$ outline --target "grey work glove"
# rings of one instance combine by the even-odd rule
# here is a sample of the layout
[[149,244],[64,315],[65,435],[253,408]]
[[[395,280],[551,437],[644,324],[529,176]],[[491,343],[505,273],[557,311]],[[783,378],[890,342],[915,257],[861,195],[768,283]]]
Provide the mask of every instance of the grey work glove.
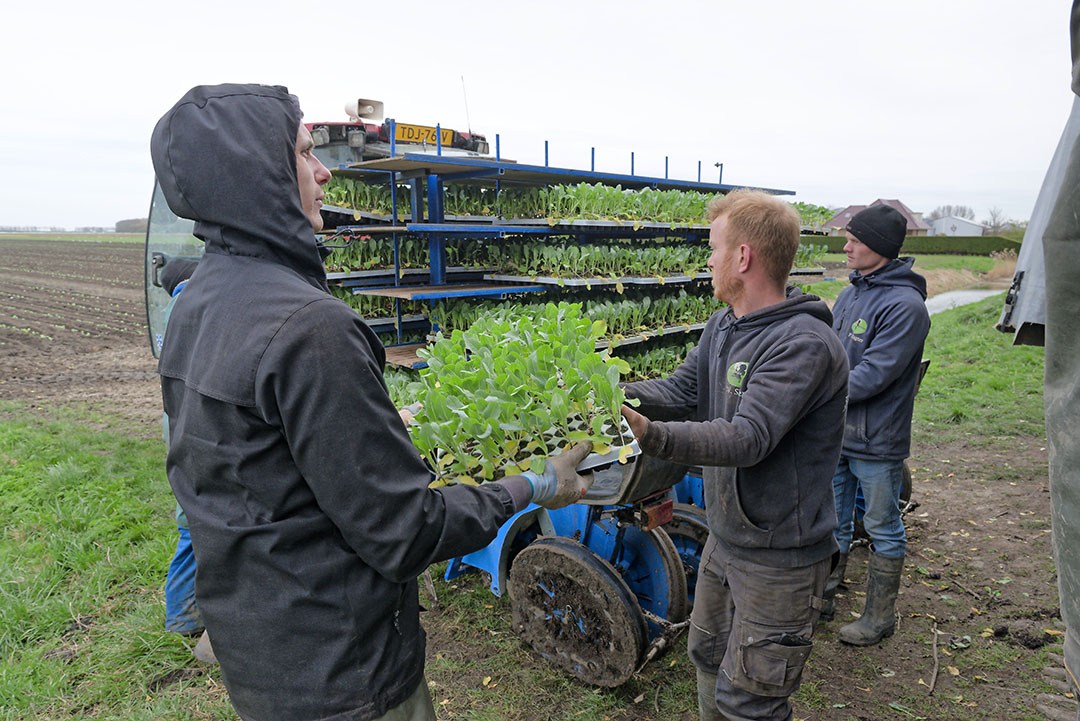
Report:
[[398,410],[399,417],[401,418],[405,426],[408,427],[413,418],[424,408],[420,402],[417,402]]
[[575,468],[592,451],[592,443],[587,441],[575,445],[561,454],[549,457],[542,475],[527,470],[522,475],[528,479],[533,489],[532,502],[552,510],[564,507],[580,500],[585,494],[593,483],[593,474],[580,475]]

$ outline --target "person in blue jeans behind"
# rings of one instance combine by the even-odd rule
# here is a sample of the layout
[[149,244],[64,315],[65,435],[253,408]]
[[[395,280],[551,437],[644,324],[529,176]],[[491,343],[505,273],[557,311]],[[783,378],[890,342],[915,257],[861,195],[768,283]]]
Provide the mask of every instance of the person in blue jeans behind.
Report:
[[859,619],[839,629],[840,641],[861,647],[876,644],[895,631],[895,606],[906,550],[906,536],[899,505],[904,460],[909,456],[911,419],[923,347],[931,323],[925,306],[926,280],[912,270],[914,257],[898,258],[906,234],[907,220],[897,209],[878,203],[858,212],[845,228],[847,264],[851,270],[850,285],[841,292],[833,308],[833,327],[846,351],[850,364],[848,406],[842,453],[833,481],[838,526],[834,532],[841,556],[826,585],[824,617],[832,618],[836,589],[843,580],[853,534],[856,491],[861,487],[866,506],[863,523],[871,542],[865,607]]
[[[195,596],[196,563],[186,516],[181,506],[177,502],[175,512],[178,535],[176,551],[168,569],[165,588],[166,602],[166,612],[165,627],[167,631],[188,636],[202,635],[194,650],[194,654],[199,660],[212,663],[216,660],[198,608]],[[173,306],[196,268],[197,260],[185,258],[172,258],[161,271],[161,285],[172,297],[165,311],[166,327]],[[169,430],[168,417],[163,413],[162,421],[164,443],[169,446]]]

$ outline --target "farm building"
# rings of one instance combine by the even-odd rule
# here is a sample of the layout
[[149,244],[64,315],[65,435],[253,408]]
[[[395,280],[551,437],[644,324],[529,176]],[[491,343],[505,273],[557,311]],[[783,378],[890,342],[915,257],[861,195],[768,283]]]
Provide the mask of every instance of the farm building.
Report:
[[868,205],[852,205],[842,210],[824,224],[824,228],[829,235],[840,235],[852,217],[861,210],[871,206],[883,204],[891,206],[900,212],[907,219],[907,236],[924,236],[930,234],[930,225],[923,220],[920,213],[913,212],[901,201],[897,199],[878,199]]
[[929,234],[936,236],[979,236],[983,235],[985,230],[984,226],[972,220],[955,216],[946,216],[930,222],[931,230]]

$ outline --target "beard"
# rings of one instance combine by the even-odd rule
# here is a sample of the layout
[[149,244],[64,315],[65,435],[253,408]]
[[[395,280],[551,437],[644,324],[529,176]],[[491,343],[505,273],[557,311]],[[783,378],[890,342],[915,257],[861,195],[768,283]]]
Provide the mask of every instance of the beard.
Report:
[[717,277],[713,278],[713,289],[716,299],[731,306],[742,296],[743,292],[744,284],[742,279],[737,277],[731,277],[721,270]]

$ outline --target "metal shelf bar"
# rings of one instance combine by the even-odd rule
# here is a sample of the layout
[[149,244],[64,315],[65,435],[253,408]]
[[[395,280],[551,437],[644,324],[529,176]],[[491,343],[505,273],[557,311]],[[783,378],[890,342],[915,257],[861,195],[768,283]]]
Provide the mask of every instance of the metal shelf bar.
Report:
[[424,170],[436,173],[444,172],[453,173],[467,172],[473,169],[504,169],[504,174],[499,178],[504,182],[519,182],[531,184],[597,182],[609,185],[619,184],[626,188],[638,189],[648,187],[709,192],[728,191],[744,187],[750,187],[779,195],[793,195],[795,191],[757,186],[727,184],[634,175],[526,164],[488,158],[461,156],[440,156],[428,153],[407,153],[402,156],[362,162],[350,165],[348,169],[336,172],[344,177],[362,177],[373,171],[385,171],[391,169],[402,171]]
[[540,292],[550,289],[545,285],[526,285],[520,286],[488,284],[459,284],[455,285],[405,286],[390,286],[379,288],[354,288],[354,294],[399,298],[409,300],[428,300],[453,297],[494,296],[518,293]]

